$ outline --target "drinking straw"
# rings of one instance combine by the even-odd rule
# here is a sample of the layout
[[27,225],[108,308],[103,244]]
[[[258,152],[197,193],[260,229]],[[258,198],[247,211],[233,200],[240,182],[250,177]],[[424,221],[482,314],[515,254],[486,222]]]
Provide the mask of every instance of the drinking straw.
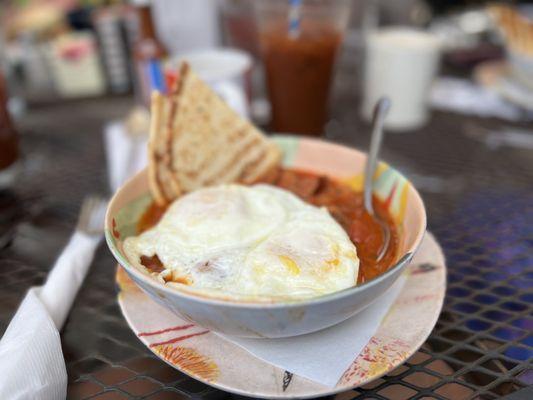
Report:
[[289,13],[288,17],[289,21],[289,37],[295,38],[299,36],[300,26],[300,18],[301,18],[300,14],[301,4],[302,0],[289,0],[290,2]]
[[160,61],[156,59],[151,59],[148,64],[148,75],[150,83],[151,89],[156,90],[162,93],[166,93],[166,84],[161,65]]

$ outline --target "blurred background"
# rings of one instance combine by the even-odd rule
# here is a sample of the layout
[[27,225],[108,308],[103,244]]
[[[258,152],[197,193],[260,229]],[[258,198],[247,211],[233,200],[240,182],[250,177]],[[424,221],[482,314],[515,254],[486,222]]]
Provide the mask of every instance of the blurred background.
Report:
[[[33,106],[91,98],[135,99],[137,105],[146,105],[148,93],[153,87],[155,70],[161,69],[166,81],[170,82],[180,59],[188,58],[205,79],[216,85],[224,80],[240,80],[238,89],[244,91],[246,101],[221,93],[238,110],[258,123],[274,130],[329,135],[337,104],[344,98],[352,97],[361,103],[363,118],[378,95],[389,91],[400,117],[391,116],[390,126],[401,130],[420,128],[428,118],[427,107],[516,119],[527,114],[531,85],[531,31],[527,17],[533,9],[524,4],[518,8],[479,1],[406,0],[392,2],[375,0],[341,0],[307,10],[304,2],[300,40],[316,50],[312,62],[305,50],[298,47],[286,48],[289,59],[283,55],[283,38],[268,34],[274,24],[288,14],[288,1],[221,0],[173,1],[21,0],[1,2],[0,60],[9,111],[14,119],[21,119]],[[305,56],[316,70],[300,83],[289,75],[306,63]],[[298,92],[301,85],[315,97],[314,104],[307,104],[295,94],[294,100],[276,92]],[[297,121],[299,113],[305,113],[307,119],[317,112],[322,115],[306,125]],[[400,105],[409,95],[404,88],[409,87],[415,89],[405,107]],[[480,104],[476,99],[483,93],[490,93]],[[333,35],[324,29],[326,24],[337,32]],[[403,77],[403,86],[390,85]],[[286,81],[294,83],[292,90],[286,90]],[[336,11],[324,11],[335,4]],[[288,112],[293,120],[285,121]]]
[[[451,399],[474,398],[493,399],[533,384],[533,372],[526,364],[533,356],[531,336],[532,241],[533,163],[533,7],[526,2],[498,2],[447,0],[122,0],[6,0],[0,1],[0,293],[0,333],[5,328],[25,289],[42,281],[73,226],[82,200],[90,191],[111,194],[127,177],[144,166],[149,120],[149,94],[152,89],[171,92],[180,60],[186,60],[236,111],[269,132],[285,132],[317,136],[361,148],[368,149],[371,108],[378,97],[388,95],[393,101],[381,156],[408,176],[424,196],[430,227],[444,247],[449,265],[449,289],[443,313],[434,333],[418,354],[422,361],[359,392],[381,398],[409,398],[385,393],[385,386],[395,383],[413,392]],[[94,371],[124,365],[132,356],[149,357],[127,328],[116,307],[111,256],[102,247],[62,336],[69,377],[74,387],[90,382],[95,392],[113,389],[115,383],[91,378]],[[190,389],[153,377],[159,388]],[[420,384],[403,379],[415,368],[424,380]],[[98,325],[85,330],[85,320]]]
[[[533,8],[525,2],[501,3],[475,1],[404,0],[395,2],[375,0],[269,0],[131,0],[127,1],[21,0],[0,2],[0,123],[0,186],[9,187],[20,173],[45,167],[29,136],[35,129],[44,133],[41,139],[64,149],[75,144],[87,132],[89,143],[100,148],[108,163],[110,190],[114,190],[124,178],[144,166],[144,148],[148,134],[150,90],[172,90],[180,61],[185,60],[238,112],[269,132],[285,132],[319,136],[365,148],[368,141],[368,122],[375,101],[384,94],[392,98],[393,106],[386,125],[390,132],[404,135],[403,144],[414,139],[413,132],[429,131],[432,123],[443,130],[446,122],[438,122],[441,115],[461,117],[465,138],[489,149],[504,147],[533,148],[531,132],[521,127],[533,117]],[[417,167],[397,153],[390,159],[409,173]],[[119,152],[123,159],[119,168],[112,165]]]
[[[269,6],[253,0],[180,0],[130,1],[20,0],[1,2],[1,22],[0,60],[9,110],[15,119],[21,118],[32,106],[90,98],[134,98],[140,104],[145,101],[150,82],[143,64],[157,60],[168,80],[179,59],[203,51],[205,58],[193,61],[193,66],[206,76],[214,72],[203,70],[223,60],[228,76],[243,74],[247,100],[245,110],[255,122],[265,125],[271,120],[273,110],[283,112],[274,101],[277,88],[267,83],[277,78],[276,66],[270,60],[279,56],[269,51],[268,19],[280,18],[289,7],[276,0]],[[531,84],[526,57],[531,34],[526,26],[516,34],[515,22],[528,16],[532,10],[526,4],[519,7],[521,15],[512,15],[517,8],[478,1],[405,0],[392,2],[375,0],[339,0],[322,6],[323,10],[303,10],[302,21],[317,19],[316,13],[338,31],[339,36],[333,45],[333,58],[324,62],[335,66],[316,72],[334,80],[332,90],[327,89],[329,110],[335,110],[338,100],[346,96],[369,97],[382,89],[365,87],[365,64],[373,63],[369,70],[379,70],[380,78],[391,79],[407,74],[408,70],[396,71],[405,63],[418,64],[413,60],[423,60],[428,66],[421,68],[418,84],[425,87],[433,82],[440,67],[440,76],[464,79],[449,81],[438,80],[429,98],[423,97],[434,108],[455,108],[478,113],[489,112],[508,117],[519,115],[524,110],[514,109],[511,105],[526,105]],[[469,105],[468,110],[463,109],[464,102],[471,102],[476,89],[490,89],[499,95],[491,101],[502,100],[502,110],[496,110],[496,104]],[[328,34],[317,25],[306,26],[302,23],[302,35],[320,53],[320,44],[306,33],[313,30],[328,40]],[[397,54],[383,54],[379,47],[401,47],[409,54],[404,62]],[[221,48],[238,50],[233,59],[225,59],[226,54],[206,51]],[[312,127],[307,133],[327,134],[328,128]],[[383,38],[385,27],[392,27],[393,33]],[[430,35],[438,40],[434,43],[426,43]],[[338,10],[326,12],[334,2]],[[212,80],[225,79],[224,72]],[[444,99],[450,95],[458,96],[456,100]],[[288,127],[279,122],[276,130]],[[327,115],[321,125],[332,121]],[[328,55],[318,54],[316,61]],[[506,84],[525,87],[508,88]],[[501,70],[510,67],[511,74]],[[515,80],[508,82],[501,75]],[[422,124],[416,121],[413,128]]]

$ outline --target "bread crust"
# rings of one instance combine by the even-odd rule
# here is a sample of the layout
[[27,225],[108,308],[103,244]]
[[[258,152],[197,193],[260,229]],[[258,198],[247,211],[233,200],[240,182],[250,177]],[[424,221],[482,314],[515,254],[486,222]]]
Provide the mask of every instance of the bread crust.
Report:
[[281,159],[281,152],[277,145],[269,140],[261,131],[248,121],[242,118],[234,111],[204,82],[194,73],[187,63],[182,63],[175,86],[166,95],[156,92],[152,95],[151,108],[152,115],[149,146],[149,186],[155,202],[160,205],[168,204],[183,194],[205,186],[233,182],[248,184],[258,181],[278,167]]

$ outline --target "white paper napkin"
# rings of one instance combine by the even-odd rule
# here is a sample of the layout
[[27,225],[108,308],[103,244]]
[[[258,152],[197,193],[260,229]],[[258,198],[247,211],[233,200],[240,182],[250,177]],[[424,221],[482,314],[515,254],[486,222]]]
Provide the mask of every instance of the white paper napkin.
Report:
[[27,294],[10,324],[0,342],[0,398],[19,400],[32,399],[53,400],[66,398],[67,380],[67,375],[62,353],[59,333],[53,321],[48,314],[39,298],[37,288],[32,288]]
[[77,231],[72,237],[53,267],[44,286],[30,289],[20,306],[0,342],[0,399],[26,400],[54,400],[65,399],[67,386],[67,374],[60,341],[59,332],[66,318],[80,286],[92,261],[94,252],[102,237],[91,237]]
[[276,339],[252,339],[221,335],[226,339],[240,346],[257,357],[280,368],[329,387],[334,387],[348,367],[364,348],[378,328],[382,320],[399,294],[405,282],[403,275],[390,289],[362,311],[346,321],[327,329],[313,333],[296,337]]
[[93,258],[96,248],[100,242],[101,236],[96,237],[87,235],[81,232],[75,232],[67,245],[57,260],[46,281],[40,292],[40,298],[43,304],[48,311],[57,328],[61,329],[81,284],[84,280]]
[[147,164],[147,135],[143,137],[134,137],[128,134],[122,121],[114,121],[107,124],[104,129],[104,140],[110,187],[113,193],[130,177],[144,168]]

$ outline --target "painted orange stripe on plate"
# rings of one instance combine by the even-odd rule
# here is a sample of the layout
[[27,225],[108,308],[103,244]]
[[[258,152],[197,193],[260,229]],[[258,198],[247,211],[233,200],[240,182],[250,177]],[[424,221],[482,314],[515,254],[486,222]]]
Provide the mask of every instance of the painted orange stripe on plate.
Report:
[[167,332],[176,331],[187,329],[192,327],[196,325],[192,324],[189,324],[187,325],[177,326],[161,330],[148,332],[143,332],[138,334],[139,337],[144,336],[150,336],[155,335],[162,334]]
[[204,331],[192,334],[182,336],[172,339],[163,342],[153,343],[155,344],[150,344],[150,347],[154,347],[162,345],[170,344],[174,343],[190,338],[197,336],[203,335],[207,333],[209,333],[209,331],[205,330],[207,331]]

